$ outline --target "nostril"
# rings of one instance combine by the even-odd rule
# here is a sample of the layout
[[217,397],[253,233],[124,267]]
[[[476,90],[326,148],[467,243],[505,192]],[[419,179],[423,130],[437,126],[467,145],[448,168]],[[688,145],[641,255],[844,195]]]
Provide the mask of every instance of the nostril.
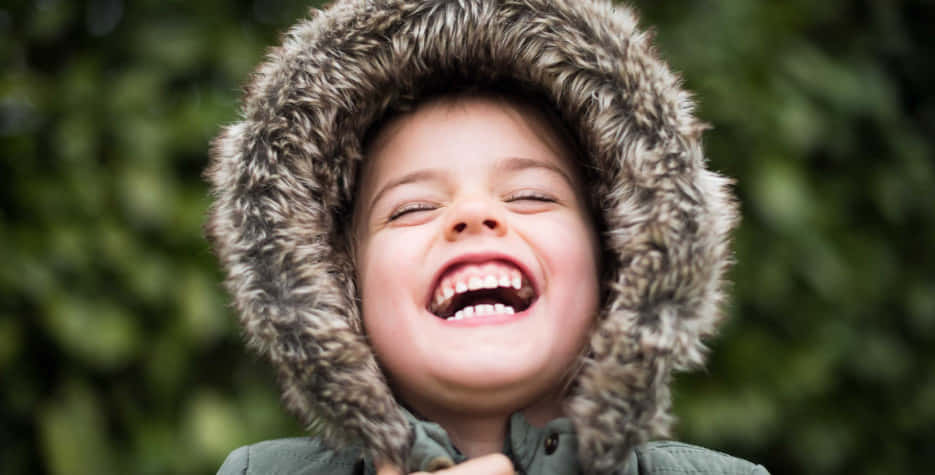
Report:
[[491,229],[495,229],[498,225],[496,221],[491,219],[487,219],[482,223],[487,227]]
[[466,223],[462,222],[454,226],[454,228],[455,232],[459,233],[463,232],[466,228]]

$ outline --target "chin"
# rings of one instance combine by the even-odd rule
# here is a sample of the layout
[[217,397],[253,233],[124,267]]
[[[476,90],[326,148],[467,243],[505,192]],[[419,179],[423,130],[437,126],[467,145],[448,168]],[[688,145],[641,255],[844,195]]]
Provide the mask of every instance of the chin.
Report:
[[457,398],[461,406],[509,406],[517,408],[527,405],[539,395],[550,392],[553,386],[551,382],[561,378],[561,374],[556,374],[552,371],[542,368],[506,366],[490,360],[490,364],[480,364],[461,367],[451,367],[437,375],[431,385],[435,386],[446,395],[443,399]]
[[547,387],[514,381],[504,381],[500,384],[495,385],[489,380],[481,381],[459,381],[459,385],[444,384],[438,389],[427,394],[422,398],[423,404],[415,403],[416,407],[423,406],[426,401],[432,406],[447,411],[467,412],[479,415],[485,414],[509,414],[538,403],[544,396],[552,394]]

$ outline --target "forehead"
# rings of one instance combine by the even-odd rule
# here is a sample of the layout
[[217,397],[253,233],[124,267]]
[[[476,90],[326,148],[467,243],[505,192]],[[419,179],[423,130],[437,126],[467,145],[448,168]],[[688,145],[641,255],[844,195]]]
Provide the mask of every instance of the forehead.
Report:
[[365,145],[365,161],[358,185],[358,198],[368,195],[384,181],[391,180],[393,176],[418,167],[444,167],[460,166],[466,163],[480,164],[487,160],[507,157],[511,154],[550,162],[578,181],[577,164],[571,137],[558,119],[550,110],[518,99],[482,95],[460,96],[456,95],[437,98],[421,104],[414,109],[386,120],[370,136],[370,140]]

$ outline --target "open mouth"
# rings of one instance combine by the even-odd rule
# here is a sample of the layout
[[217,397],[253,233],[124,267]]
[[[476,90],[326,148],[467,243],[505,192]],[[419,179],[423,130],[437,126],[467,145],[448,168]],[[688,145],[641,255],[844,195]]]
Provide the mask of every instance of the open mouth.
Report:
[[427,308],[432,314],[447,320],[459,320],[486,315],[508,315],[522,312],[529,308],[538,296],[530,280],[519,267],[509,262],[498,260],[479,264],[460,264],[452,267],[446,271],[433,291],[432,298]]

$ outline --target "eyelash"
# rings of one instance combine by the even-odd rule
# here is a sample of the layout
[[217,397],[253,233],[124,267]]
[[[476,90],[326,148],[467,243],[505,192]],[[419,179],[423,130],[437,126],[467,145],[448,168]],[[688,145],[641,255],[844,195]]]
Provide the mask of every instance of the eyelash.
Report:
[[[510,194],[503,200],[508,203],[517,201],[526,200],[550,203],[558,202],[556,199],[545,194],[533,191],[521,191]],[[438,208],[436,205],[428,203],[410,203],[396,210],[388,217],[388,221],[394,221],[410,213],[422,211],[430,211]]]
[[550,196],[539,192],[526,190],[528,191],[522,191],[516,192],[508,196],[505,200],[507,202],[511,202],[523,200],[528,200],[552,203],[557,202],[557,200]]
[[423,211],[427,211],[432,210],[437,208],[437,206],[429,203],[412,203],[404,206],[396,210],[389,216],[388,221],[393,221],[407,214],[414,212]]

